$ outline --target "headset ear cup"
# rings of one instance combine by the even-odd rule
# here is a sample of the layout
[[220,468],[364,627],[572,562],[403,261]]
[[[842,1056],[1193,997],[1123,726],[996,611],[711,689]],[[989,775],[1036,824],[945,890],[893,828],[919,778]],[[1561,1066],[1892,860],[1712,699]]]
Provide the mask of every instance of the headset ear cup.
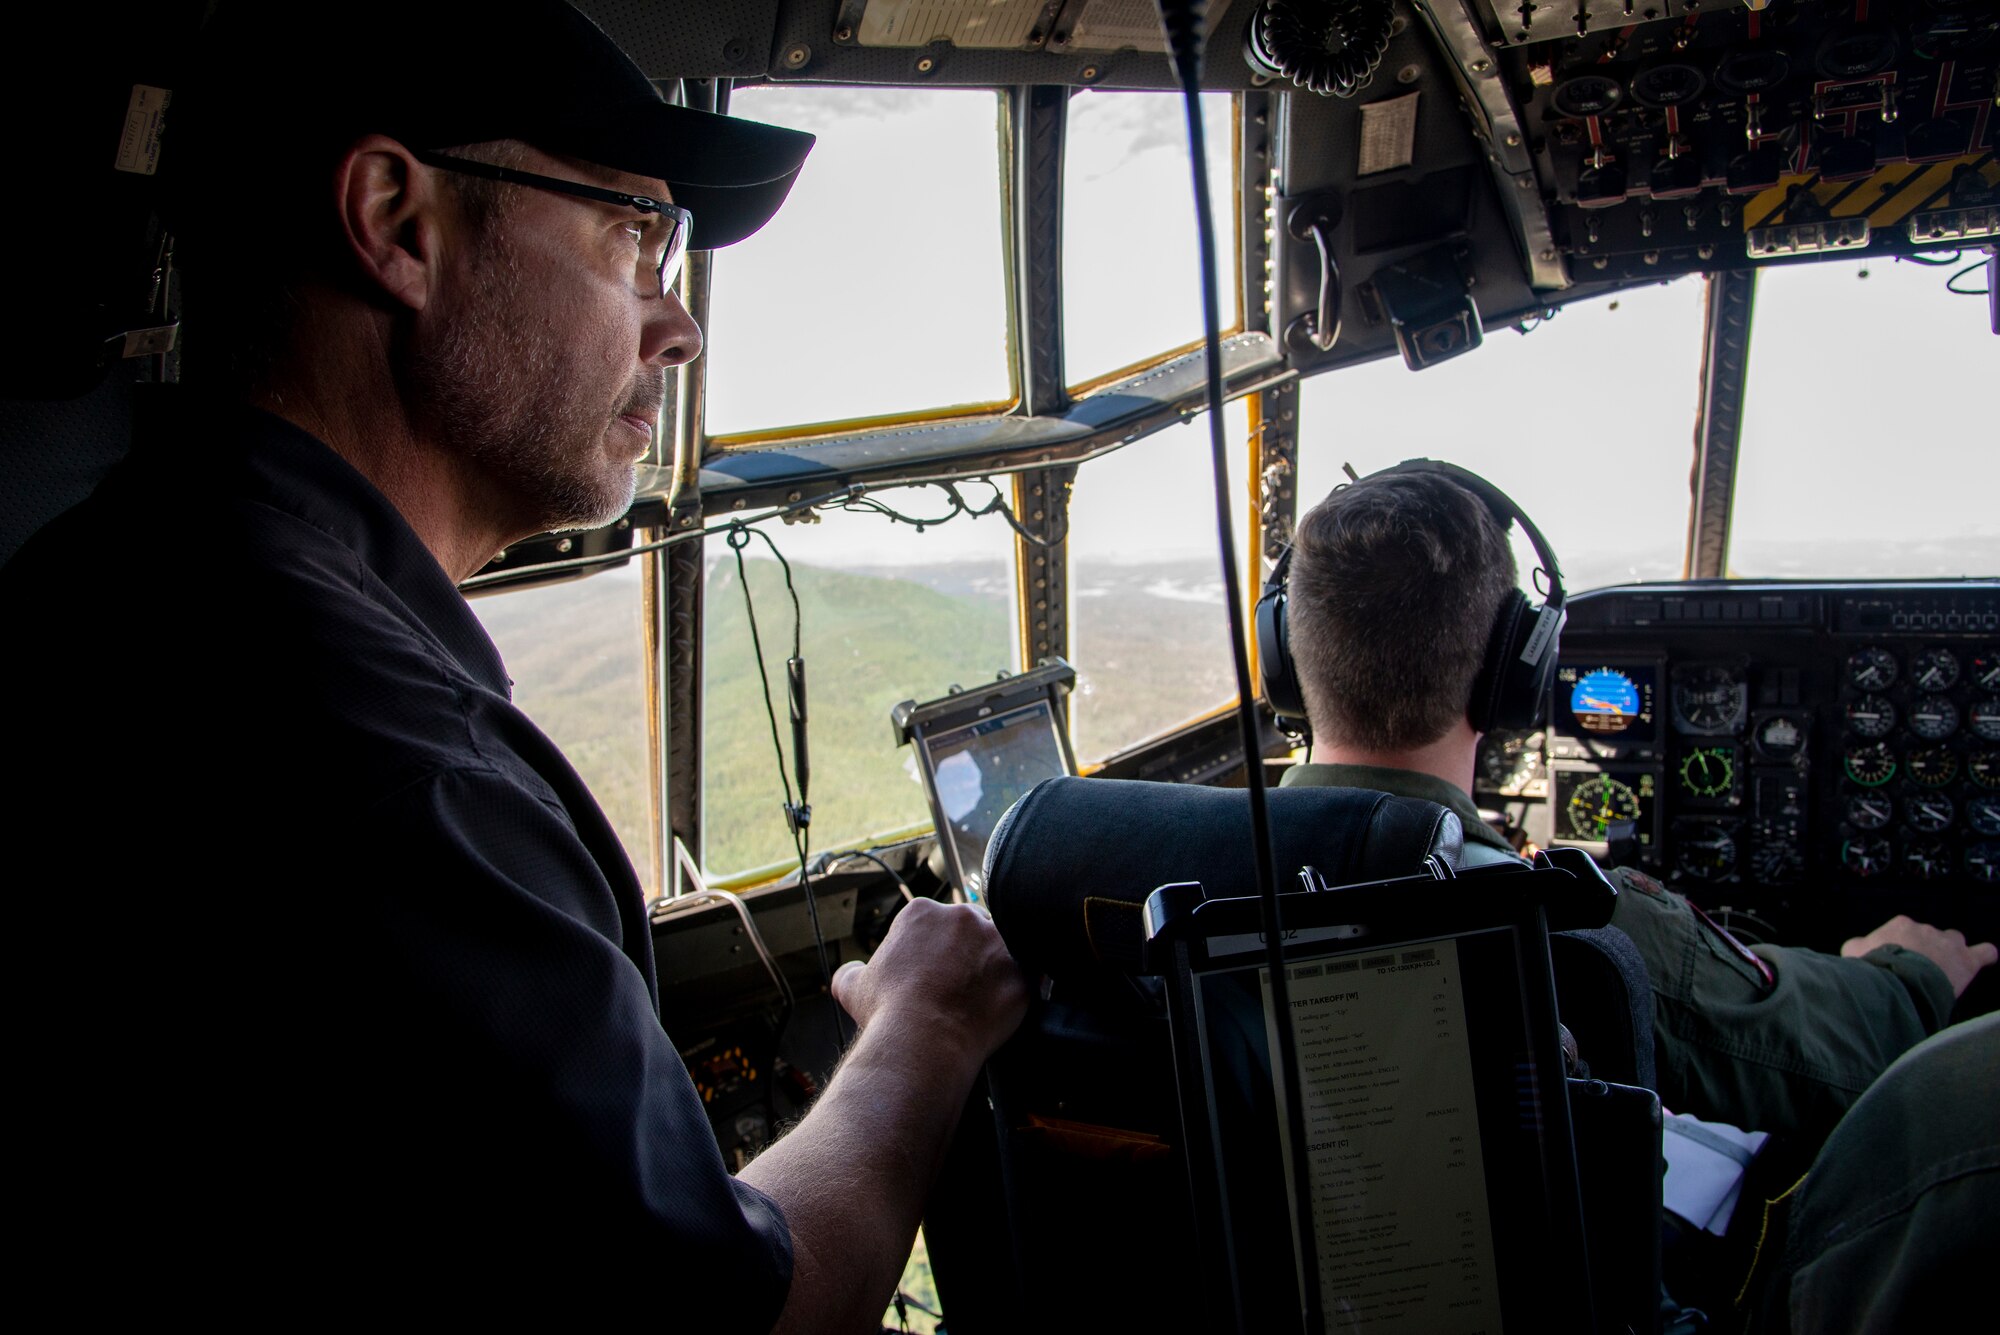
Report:
[[1504,724],[1510,702],[1508,687],[1514,679],[1512,671],[1531,617],[1527,597],[1516,587],[1506,592],[1497,611],[1480,670],[1474,682],[1467,708],[1468,721],[1475,732],[1484,733]]
[[1288,642],[1287,625],[1287,590],[1281,583],[1266,588],[1255,609],[1255,623],[1259,654],[1259,672],[1265,700],[1280,718],[1305,720],[1306,712]]

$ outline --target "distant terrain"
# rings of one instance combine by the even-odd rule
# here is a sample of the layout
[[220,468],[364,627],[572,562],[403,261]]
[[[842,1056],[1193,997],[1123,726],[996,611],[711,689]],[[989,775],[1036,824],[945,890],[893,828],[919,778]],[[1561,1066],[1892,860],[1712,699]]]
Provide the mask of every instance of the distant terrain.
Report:
[[[831,569],[794,562],[809,683],[813,847],[822,848],[929,821],[906,749],[894,743],[888,712],[900,699],[927,698],[1013,670],[1012,572],[998,561]],[[644,876],[647,856],[646,726],[639,582],[635,571],[614,571],[554,588],[479,598],[472,604],[500,646],[524,710],[558,741],[605,808]],[[1073,728],[1080,760],[1102,758],[1233,697],[1219,577],[1212,559],[1123,563],[1079,558],[1073,565],[1071,648],[1079,673]],[[733,560],[711,562],[706,605],[705,866],[720,875],[782,863],[792,856],[777,765]],[[1985,541],[1933,552],[1890,555],[1852,539],[1807,554],[1741,544],[1742,564],[1762,573],[1784,570],[1819,576],[1832,569],[1878,568],[1894,558],[1898,574],[1944,573],[1952,567],[2000,572],[2000,550]],[[790,751],[783,672],[792,644],[792,609],[774,561],[747,562],[782,747]]]

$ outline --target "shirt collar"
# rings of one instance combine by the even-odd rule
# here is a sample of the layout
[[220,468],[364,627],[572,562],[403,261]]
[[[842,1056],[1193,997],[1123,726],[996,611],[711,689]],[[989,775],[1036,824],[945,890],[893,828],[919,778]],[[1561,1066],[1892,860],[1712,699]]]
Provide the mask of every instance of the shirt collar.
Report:
[[1489,825],[1469,796],[1459,787],[1439,777],[1424,772],[1381,766],[1344,764],[1311,763],[1292,766],[1281,776],[1280,786],[1333,786],[1358,788],[1435,802],[1459,815],[1467,840],[1514,852],[1504,837]]
[[134,460],[171,473],[172,482],[214,494],[233,494],[295,517],[353,551],[360,562],[441,643],[467,674],[500,695],[509,695],[511,685],[497,649],[459,591],[395,506],[358,470],[323,441],[285,419],[242,401],[178,386],[161,386],[135,397]]

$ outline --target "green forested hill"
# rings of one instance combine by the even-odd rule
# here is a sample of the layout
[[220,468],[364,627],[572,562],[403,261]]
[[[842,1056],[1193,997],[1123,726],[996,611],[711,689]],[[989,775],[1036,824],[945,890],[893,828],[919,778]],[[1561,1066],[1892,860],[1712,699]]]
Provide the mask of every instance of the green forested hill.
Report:
[[[921,583],[922,574],[852,573],[794,564],[794,576],[804,614],[803,650],[808,672],[814,845],[823,847],[872,832],[928,821],[923,795],[893,737],[888,711],[900,700],[940,695],[948,685],[981,682],[1012,666],[1007,599],[993,595],[945,594]],[[734,563],[726,560],[713,566],[707,590],[705,861],[710,868],[725,872],[777,861],[790,854],[778,776]],[[755,560],[746,563],[783,743],[790,750],[782,667],[791,650],[792,609],[775,561]]]
[[[903,748],[896,747],[887,715],[900,699],[934,697],[953,684],[974,685],[1013,665],[1007,571],[996,563],[840,570],[795,563],[809,682],[815,849],[928,821],[927,809]],[[644,874],[647,855],[646,735],[640,585],[636,571],[615,570],[576,582],[473,600],[515,679],[517,702],[559,743],[604,806]],[[1189,561],[1132,564],[1077,562],[1072,622],[1079,681],[1074,716],[1080,757],[1102,757],[1227,699],[1231,693],[1219,589],[1207,562]],[[769,726],[755,672],[734,561],[713,561],[706,596],[705,865],[723,876],[792,857]],[[775,561],[747,562],[783,746],[790,749],[782,667],[791,650],[792,610]]]

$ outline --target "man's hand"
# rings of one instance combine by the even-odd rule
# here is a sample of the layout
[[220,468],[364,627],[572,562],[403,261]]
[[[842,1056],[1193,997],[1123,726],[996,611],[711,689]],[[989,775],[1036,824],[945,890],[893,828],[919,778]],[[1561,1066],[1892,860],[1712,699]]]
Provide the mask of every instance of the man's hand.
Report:
[[1024,1016],[1028,998],[1027,982],[983,908],[917,898],[904,907],[868,963],[849,962],[832,979],[833,995],[863,1029],[879,1017],[894,1016],[897,1024],[920,1027],[928,1044],[949,1043],[976,1067],[1015,1031]]
[[2000,959],[2000,951],[1992,942],[1968,945],[1962,933],[1956,929],[1942,930],[1899,914],[1866,936],[1848,939],[1839,952],[1846,957],[1860,957],[1883,945],[1897,945],[1926,956],[1944,971],[1956,996],[1961,995],[1979,971]]

